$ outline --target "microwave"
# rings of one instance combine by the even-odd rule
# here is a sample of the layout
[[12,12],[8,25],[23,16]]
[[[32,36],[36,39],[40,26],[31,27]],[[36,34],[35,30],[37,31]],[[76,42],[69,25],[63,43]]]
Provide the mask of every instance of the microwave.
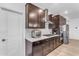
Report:
[[36,38],[41,37],[41,31],[39,30],[32,30],[31,32],[31,36],[32,38]]

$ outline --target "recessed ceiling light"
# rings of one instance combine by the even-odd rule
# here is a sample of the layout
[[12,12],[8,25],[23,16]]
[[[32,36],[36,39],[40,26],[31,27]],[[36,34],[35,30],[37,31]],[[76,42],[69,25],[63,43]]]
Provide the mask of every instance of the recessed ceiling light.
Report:
[[64,14],[68,14],[68,11],[66,10],[65,9]]

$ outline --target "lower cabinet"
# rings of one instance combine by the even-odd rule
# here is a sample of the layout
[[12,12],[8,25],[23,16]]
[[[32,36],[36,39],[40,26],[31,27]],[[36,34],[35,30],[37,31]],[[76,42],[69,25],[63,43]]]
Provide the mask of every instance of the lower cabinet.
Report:
[[50,38],[50,42],[49,40],[50,45],[49,48],[50,52],[54,50],[54,38]]
[[63,37],[60,37],[60,45],[63,44]]
[[50,43],[49,45],[49,39],[47,39],[43,41],[43,46],[42,44],[43,52],[43,56],[47,55],[50,51],[49,48]]
[[25,53],[28,55],[37,56],[45,56],[46,55],[55,49],[62,44],[64,44],[61,42],[64,42],[60,40],[60,37],[53,37],[51,38],[45,39],[40,41],[34,42],[29,42],[26,46],[28,45],[29,46],[28,44],[30,44],[30,47],[27,47],[26,49],[28,53],[29,54]]
[[37,46],[33,47],[33,53],[32,51],[33,55],[34,56],[41,56],[43,51],[42,52],[42,48],[40,44],[39,46]]
[[38,41],[40,42],[34,42],[33,44],[32,51],[32,55],[35,56],[42,56],[43,54],[42,45],[42,41]]
[[54,37],[53,42],[54,40],[54,49],[56,49],[59,45],[60,47],[60,37]]

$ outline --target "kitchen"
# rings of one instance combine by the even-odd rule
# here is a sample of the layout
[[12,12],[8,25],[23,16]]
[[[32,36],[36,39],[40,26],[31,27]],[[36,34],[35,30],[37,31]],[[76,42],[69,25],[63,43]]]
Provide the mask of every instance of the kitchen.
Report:
[[26,50],[25,48],[26,52],[25,52],[27,57],[27,55],[30,56],[44,56],[51,52],[57,48],[64,43],[64,44],[68,44],[69,42],[68,36],[67,33],[68,35],[67,31],[70,30],[68,28],[68,24],[66,24],[66,18],[58,14],[59,15],[54,15],[52,14],[48,15],[49,10],[48,9],[44,9],[44,10],[37,6],[33,4],[29,3],[28,2],[25,6],[25,13],[26,17],[25,22],[26,20],[25,24],[26,22],[25,28],[26,26],[26,37],[25,44]]
[[79,8],[79,3],[0,3],[0,56],[79,56],[79,10],[78,6]]

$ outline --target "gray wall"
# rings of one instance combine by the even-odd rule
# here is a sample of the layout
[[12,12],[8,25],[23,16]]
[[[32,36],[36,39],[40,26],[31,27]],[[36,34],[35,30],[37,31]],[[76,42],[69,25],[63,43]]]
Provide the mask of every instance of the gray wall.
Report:
[[[69,22],[69,38],[71,39],[75,39],[79,40],[79,18],[75,19],[70,19]],[[76,28],[77,26],[77,30]]]

